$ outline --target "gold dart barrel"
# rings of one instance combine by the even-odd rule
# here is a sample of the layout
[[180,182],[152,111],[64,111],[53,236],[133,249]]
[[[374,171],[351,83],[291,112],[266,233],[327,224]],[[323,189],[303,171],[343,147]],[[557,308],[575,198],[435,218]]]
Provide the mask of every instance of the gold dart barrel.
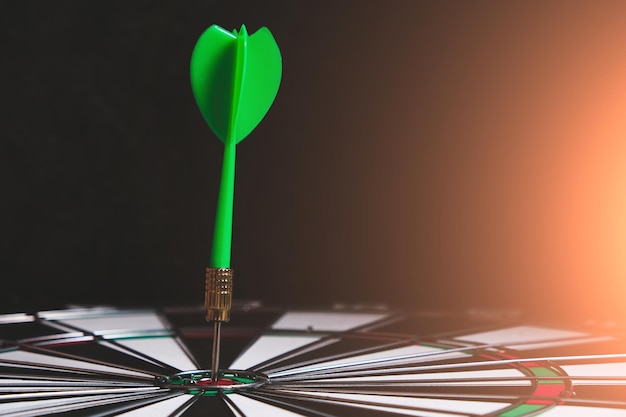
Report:
[[206,317],[207,321],[218,322],[228,322],[230,319],[230,313],[232,306],[233,282],[233,270],[229,268],[217,268],[207,267],[206,272],[205,303],[206,311]]

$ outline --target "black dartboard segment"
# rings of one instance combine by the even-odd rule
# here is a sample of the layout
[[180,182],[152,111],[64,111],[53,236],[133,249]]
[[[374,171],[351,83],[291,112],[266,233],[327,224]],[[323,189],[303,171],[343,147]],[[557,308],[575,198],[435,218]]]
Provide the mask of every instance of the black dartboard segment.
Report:
[[322,311],[286,311],[247,304],[234,309],[232,321],[222,327],[222,362],[225,368],[266,376],[268,383],[248,389],[203,391],[172,388],[158,383],[159,378],[210,367],[212,327],[204,321],[202,309],[126,310],[111,308],[72,309],[0,316],[0,415],[17,417],[38,416],[272,416],[421,416],[428,417],[483,416],[607,417],[626,416],[626,344],[619,327],[559,326],[523,322],[495,314],[402,313],[374,310],[342,308]]

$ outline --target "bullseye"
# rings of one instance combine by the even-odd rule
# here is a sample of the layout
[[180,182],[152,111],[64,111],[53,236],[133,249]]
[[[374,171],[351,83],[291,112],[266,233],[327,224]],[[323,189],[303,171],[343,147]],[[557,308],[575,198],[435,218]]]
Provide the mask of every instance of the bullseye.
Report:
[[209,378],[199,380],[196,384],[198,386],[209,387],[230,386],[235,384],[235,381],[234,381],[230,379],[226,379],[222,378],[215,381]]

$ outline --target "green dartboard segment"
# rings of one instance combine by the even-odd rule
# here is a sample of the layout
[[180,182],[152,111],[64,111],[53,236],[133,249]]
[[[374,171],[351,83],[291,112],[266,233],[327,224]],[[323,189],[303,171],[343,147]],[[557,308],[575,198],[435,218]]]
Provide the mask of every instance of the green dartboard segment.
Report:
[[190,66],[190,74],[192,90],[201,113],[209,126],[224,144],[224,154],[215,223],[213,244],[211,258],[211,266],[215,268],[229,268],[232,237],[232,231],[236,145],[251,133],[267,113],[277,94],[282,74],[282,60],[280,51],[270,31],[264,27],[249,36],[244,25],[239,31],[229,32],[214,24],[201,35],[193,51]]

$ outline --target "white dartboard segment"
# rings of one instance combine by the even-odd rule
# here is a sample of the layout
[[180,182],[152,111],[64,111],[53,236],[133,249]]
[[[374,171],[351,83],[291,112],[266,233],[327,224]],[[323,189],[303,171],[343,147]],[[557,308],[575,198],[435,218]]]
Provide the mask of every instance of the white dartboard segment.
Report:
[[318,341],[322,338],[311,336],[270,335],[266,335],[260,337],[240,356],[228,367],[231,369],[247,369],[266,361]]
[[180,346],[176,340],[170,337],[146,337],[142,338],[117,339],[116,343],[134,350],[180,370],[182,371],[198,369],[196,363],[188,356],[186,351]]
[[321,331],[328,331],[332,332],[347,331],[376,322],[386,317],[386,314],[370,313],[355,313],[303,311],[301,312],[290,312],[286,313],[272,325],[273,329],[280,330]]
[[412,363],[418,363],[463,357],[468,355],[458,352],[447,352],[444,350],[426,346],[416,345],[378,351],[373,353],[353,355],[349,357],[336,360],[320,362],[309,366],[296,368],[274,373],[270,372],[271,377],[277,377],[302,373],[318,371],[338,370],[343,369],[348,370],[358,366],[373,369],[382,366],[384,367]]
[[69,393],[64,393],[55,397],[46,399],[35,399],[31,400],[27,398],[23,400],[10,402],[4,402],[0,403],[0,415],[7,417],[36,417],[79,410],[83,410],[84,415],[96,415],[90,412],[89,408],[107,404],[123,403],[139,399],[151,398],[139,392],[135,393],[121,392],[116,394],[112,393],[100,395],[72,395]]
[[318,379],[328,382],[335,381],[345,383],[354,383],[375,382],[384,383],[409,381],[414,382],[427,381],[432,385],[463,386],[530,386],[532,383],[523,373],[515,369],[491,369],[489,370],[452,372],[428,373],[409,373],[389,375],[368,376],[360,377],[341,377],[341,375],[326,377],[321,377]]
[[520,345],[525,350],[531,348],[535,348],[534,343],[553,341],[567,341],[570,339],[576,339],[588,336],[585,333],[532,326],[516,326],[501,329],[478,333],[459,336],[455,339],[457,340],[489,345],[495,345],[509,347],[521,350]]
[[193,403],[194,399],[192,396],[184,394],[180,394],[152,404],[120,414],[117,414],[117,417],[137,417],[160,416],[172,416],[178,410]]
[[314,398],[332,400],[338,401],[347,406],[374,409],[384,407],[388,410],[393,409],[395,413],[415,416],[438,415],[450,416],[444,413],[462,413],[458,415],[477,414],[482,415],[501,410],[511,405],[507,403],[503,404],[498,402],[452,400],[381,395],[375,395],[332,393],[307,392],[299,391],[293,393],[296,395],[301,395],[305,394],[309,397]]
[[53,369],[58,368],[69,368],[68,371],[74,370],[77,371],[84,370],[103,374],[103,377],[108,374],[145,378],[152,378],[152,374],[138,372],[120,367],[108,366],[74,359],[70,359],[19,350],[0,351],[0,364],[3,361],[15,361],[26,365],[31,364],[34,366],[49,366]]
[[[233,394],[228,397],[230,401],[226,402],[236,415],[239,415],[239,412],[243,412],[243,416],[268,417],[302,417],[302,414],[298,414],[280,407],[260,401],[238,394]],[[234,404],[230,404],[231,401]]]
[[123,332],[138,331],[166,331],[167,327],[160,316],[155,312],[147,312],[143,311],[137,312],[103,312],[97,311],[90,314],[87,313],[83,316],[75,314],[71,314],[63,315],[59,313],[54,314],[42,315],[45,317],[50,317],[60,324],[63,324],[98,335],[105,335]]

